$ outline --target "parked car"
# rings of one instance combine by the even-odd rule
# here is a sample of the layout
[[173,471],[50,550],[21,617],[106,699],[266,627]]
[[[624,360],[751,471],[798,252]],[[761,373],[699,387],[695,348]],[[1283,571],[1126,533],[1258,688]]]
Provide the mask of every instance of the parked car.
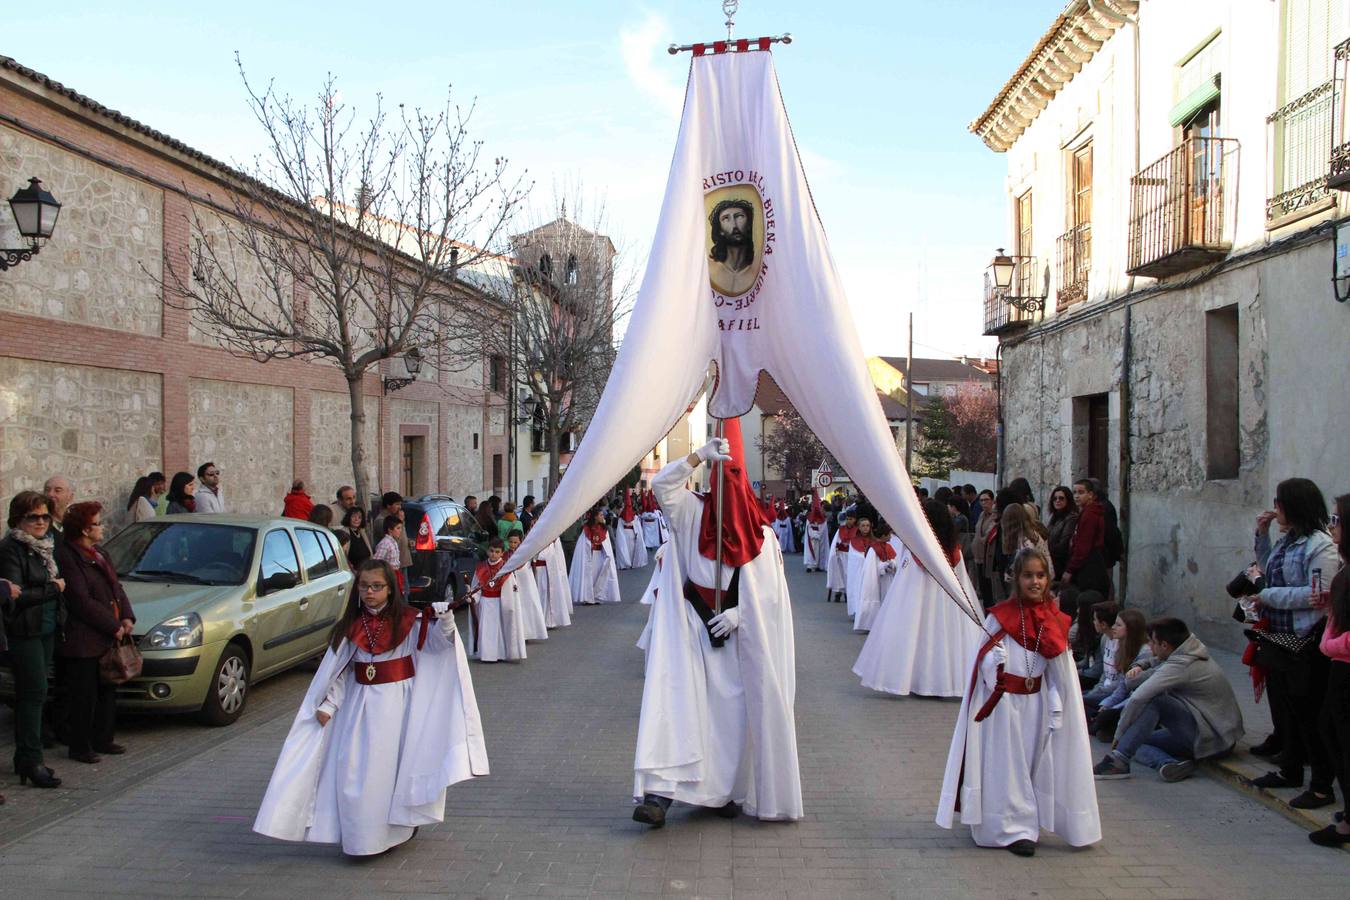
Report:
[[349,593],[353,576],[332,532],[294,519],[193,514],[163,516],[129,526],[104,545],[137,612],[136,639],[145,659],[142,675],[118,688],[118,704],[123,709],[168,712],[195,711],[210,725],[230,725],[244,712],[250,685],[322,654]]
[[426,495],[413,499],[405,499],[402,504],[405,526],[411,546],[413,559],[410,598],[414,603],[431,602],[446,598],[458,598],[466,591],[478,562],[486,557],[486,544],[489,538],[466,507],[443,495]]

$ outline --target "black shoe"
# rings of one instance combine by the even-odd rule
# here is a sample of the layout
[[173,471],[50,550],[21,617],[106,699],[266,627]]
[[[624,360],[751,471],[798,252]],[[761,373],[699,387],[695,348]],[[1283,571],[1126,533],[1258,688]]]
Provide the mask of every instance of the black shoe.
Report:
[[1030,857],[1034,856],[1036,849],[1036,843],[1027,839],[1022,839],[1012,843],[1005,848],[1010,852],[1020,857]]
[[1309,834],[1309,840],[1316,845],[1328,847],[1339,847],[1350,843],[1350,834],[1342,834],[1335,825],[1331,825]]
[[1253,755],[1267,759],[1271,759],[1278,755],[1282,750],[1282,742],[1278,741],[1273,734],[1259,744],[1253,746],[1250,751]]
[[1251,786],[1265,789],[1298,788],[1302,786],[1302,778],[1292,779],[1277,771],[1273,771],[1250,781]]
[[660,804],[645,798],[643,803],[635,807],[632,817],[634,821],[647,825],[653,828],[660,828],[664,826],[666,817],[666,810]]
[[733,819],[737,817],[741,811],[739,806],[734,802],[729,802],[716,810],[718,816],[725,819]]
[[34,787],[47,789],[59,787],[62,779],[57,778],[52,770],[44,766],[37,765],[19,772],[20,784],[23,785],[31,782]]
[[1334,794],[1320,794],[1311,790],[1306,790],[1289,802],[1291,808],[1302,809],[1318,809],[1333,804],[1335,800]]
[[121,755],[127,752],[125,746],[111,742],[105,745],[98,745],[93,748],[97,753],[105,755]]
[[103,759],[97,754],[91,751],[78,752],[71,750],[68,755],[71,760],[87,764],[99,764]]

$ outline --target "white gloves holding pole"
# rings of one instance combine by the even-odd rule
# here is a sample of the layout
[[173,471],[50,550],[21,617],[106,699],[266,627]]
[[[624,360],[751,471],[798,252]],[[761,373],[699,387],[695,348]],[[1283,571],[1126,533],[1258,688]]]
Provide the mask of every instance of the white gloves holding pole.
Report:
[[708,621],[709,632],[716,638],[725,638],[738,628],[740,623],[740,612],[739,607],[730,607]]
[[702,462],[724,462],[732,460],[731,450],[729,441],[723,438],[713,438],[694,453]]

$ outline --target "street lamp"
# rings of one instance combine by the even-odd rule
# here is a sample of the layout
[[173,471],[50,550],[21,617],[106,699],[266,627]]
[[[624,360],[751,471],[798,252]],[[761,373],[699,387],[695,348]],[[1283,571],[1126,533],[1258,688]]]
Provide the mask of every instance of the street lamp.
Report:
[[1011,287],[1016,268],[1016,262],[1010,257],[1006,255],[1003,248],[998,248],[997,252],[991,263],[996,287],[1005,290]]
[[[998,249],[988,268],[992,271],[994,294],[1021,311],[1034,312],[1043,308],[1045,299],[1048,293],[1048,283],[1046,287],[1046,292],[1039,295],[1022,295],[1013,287],[1019,267],[1035,266],[1035,257],[1016,255],[1007,255],[1002,247]],[[1018,288],[1024,288],[1033,280],[1034,276],[1023,277]],[[1028,271],[1034,272],[1034,268]]]
[[389,394],[409,385],[414,382],[421,369],[422,357],[419,348],[412,347],[402,357],[408,377],[401,378],[393,377],[385,377],[383,381],[385,394]]
[[0,248],[0,272],[30,259],[40,251],[42,242],[50,239],[54,230],[61,206],[50,193],[44,189],[39,179],[32,177],[27,188],[18,189],[9,202],[19,234],[31,243],[26,247],[16,248]]

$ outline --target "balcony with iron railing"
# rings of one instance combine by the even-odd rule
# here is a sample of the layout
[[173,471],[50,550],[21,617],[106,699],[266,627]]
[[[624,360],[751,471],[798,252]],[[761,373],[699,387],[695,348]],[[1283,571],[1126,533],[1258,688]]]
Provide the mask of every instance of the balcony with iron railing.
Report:
[[984,290],[984,336],[1001,336],[1026,328],[1038,320],[1046,294],[1048,270],[1038,259],[1027,257],[1017,257],[1017,266],[1009,288],[998,288],[986,272]]
[[1333,61],[1331,143],[1327,187],[1333,190],[1350,190],[1350,130],[1346,129],[1347,107],[1347,84],[1350,80],[1350,39],[1334,48]]
[[1236,196],[1239,143],[1234,138],[1186,138],[1181,144],[1130,179],[1130,211],[1127,274],[1163,278],[1225,259],[1231,249],[1236,212]]
[[1088,278],[1091,262],[1091,223],[1083,223],[1071,229],[1057,239],[1057,268],[1058,284],[1056,296],[1058,311],[1087,299]]
[[1266,215],[1268,225],[1308,210],[1330,196],[1328,177],[1331,166],[1333,138],[1333,111],[1336,95],[1333,80],[1324,83],[1286,104],[1267,117],[1269,155],[1271,163]]

